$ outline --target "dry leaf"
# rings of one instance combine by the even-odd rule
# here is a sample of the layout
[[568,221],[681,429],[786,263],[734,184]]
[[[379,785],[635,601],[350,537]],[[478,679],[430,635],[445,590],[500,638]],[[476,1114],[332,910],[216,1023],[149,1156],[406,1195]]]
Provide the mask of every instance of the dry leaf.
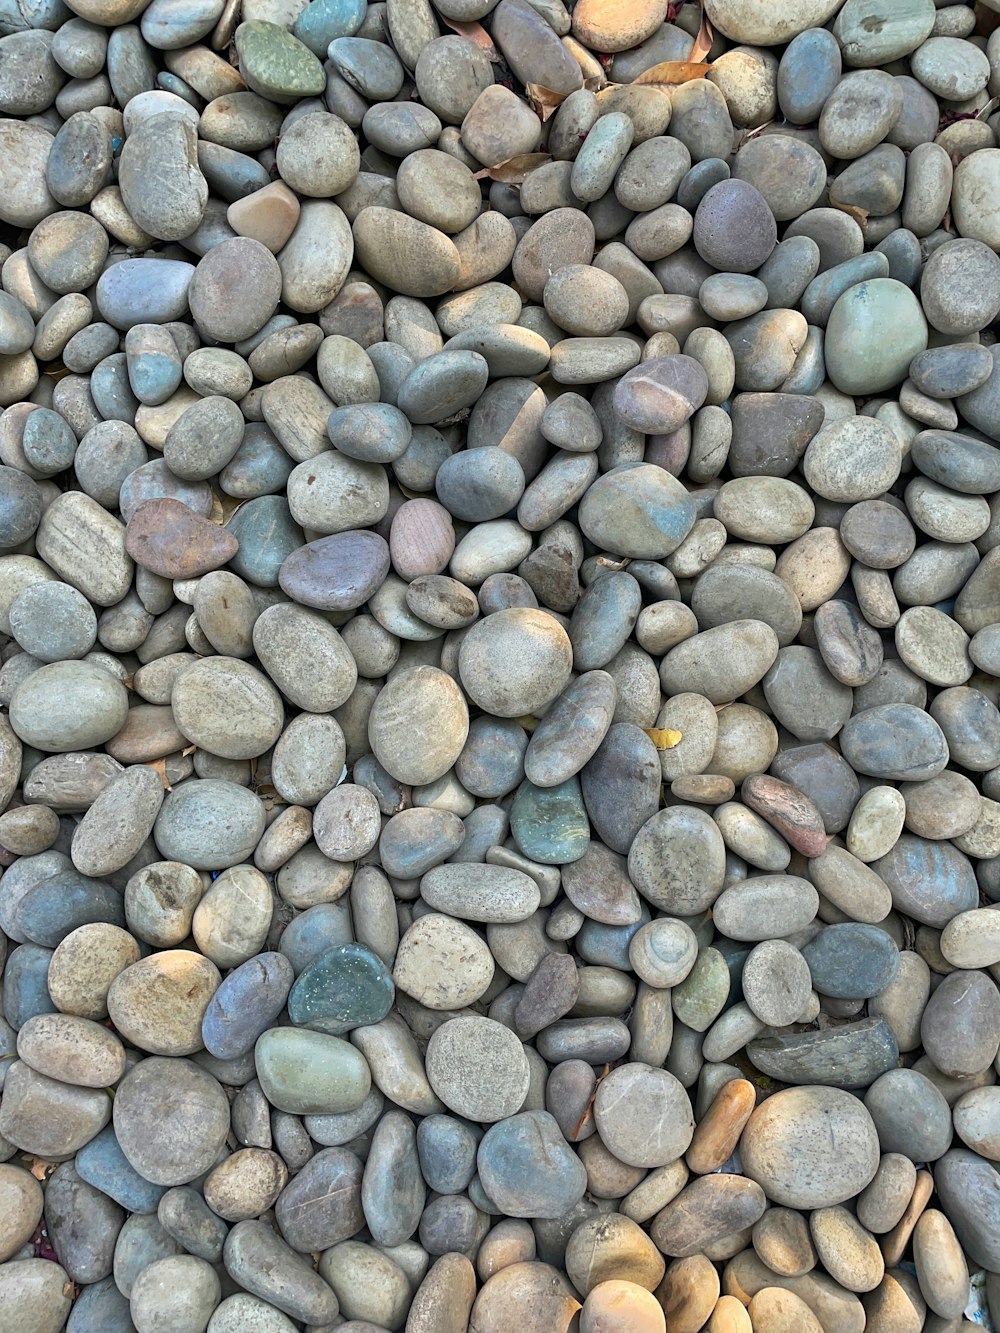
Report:
[[689,61],[694,63],[704,61],[711,49],[714,38],[714,31],[703,7],[699,30],[689,56]]
[[711,68],[711,64],[700,62],[667,61],[658,64],[645,71],[632,81],[632,85],[646,85],[677,86],[693,80],[704,78]]
[[181,750],[182,757],[186,757],[196,752],[197,748],[195,745],[191,745]]
[[212,493],[212,506],[208,521],[218,525],[225,525],[242,505],[245,502],[223,493],[221,494],[213,488]]
[[683,738],[683,733],[672,729],[646,728],[645,732],[650,738],[658,751],[671,749],[677,746]]
[[479,22],[459,22],[440,15],[443,22],[455,32],[462,37],[476,45],[495,63],[500,63],[501,58],[491,38]]
[[593,1107],[596,1096],[597,1088],[610,1071],[611,1066],[606,1063],[600,1075],[579,1119],[573,1129],[570,1136],[571,1141],[576,1139],[581,1130],[593,1116]]
[[538,84],[527,83],[525,87],[526,94],[532,109],[539,117],[543,123],[549,119],[554,114],[565,99],[566,94],[559,93]]
[[165,790],[169,792],[173,790],[171,785],[168,780],[166,772],[166,758],[160,758],[154,761],[151,761],[146,765],[154,770],[160,778],[162,784]]
[[831,198],[830,202],[833,207],[844,212],[854,220],[859,226],[863,232],[865,232],[869,215],[869,211],[856,205],[844,203],[838,203]]
[[55,1164],[38,1157],[34,1157],[31,1164],[30,1173],[36,1180],[45,1181],[49,1173],[54,1170]]
[[493,166],[484,169],[474,174],[473,180],[489,179],[508,184],[521,184],[530,172],[551,161],[551,157],[546,153],[537,152],[518,155]]
[[273,808],[274,804],[279,798],[276,788],[269,782],[264,782],[258,785],[255,785],[254,789],[257,796],[262,802],[268,812]]

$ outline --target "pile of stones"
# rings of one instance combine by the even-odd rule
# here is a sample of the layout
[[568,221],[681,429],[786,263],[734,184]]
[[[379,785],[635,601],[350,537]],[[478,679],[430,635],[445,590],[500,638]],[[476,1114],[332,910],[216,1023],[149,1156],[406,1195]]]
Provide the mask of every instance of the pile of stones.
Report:
[[1000,0],[686,0],[0,0],[0,1333],[920,1333],[954,1333],[1000,1317],[1000,363]]

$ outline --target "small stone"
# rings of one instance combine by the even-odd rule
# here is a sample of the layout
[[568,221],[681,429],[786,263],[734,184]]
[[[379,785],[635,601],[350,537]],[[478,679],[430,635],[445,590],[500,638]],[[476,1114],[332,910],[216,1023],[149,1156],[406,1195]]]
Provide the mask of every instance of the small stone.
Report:
[[[860,1192],[873,1178],[879,1162],[878,1136],[870,1116],[862,1104],[845,1092],[830,1088],[808,1087],[782,1090],[763,1102],[750,1118],[739,1144],[745,1173],[762,1185],[772,1202],[790,1207],[811,1208],[832,1206]],[[836,1149],[835,1157],[830,1156],[831,1139]]]
[[441,1025],[432,1036],[427,1049],[427,1073],[431,1085],[447,1106],[457,1114],[480,1123],[493,1123],[514,1114],[520,1107],[528,1090],[529,1066],[521,1043],[513,1033],[492,1019],[459,1016]]
[[507,1217],[559,1217],[582,1198],[587,1182],[585,1167],[565,1142],[554,1118],[545,1111],[527,1111],[504,1119],[490,1128],[480,1143],[477,1157],[480,1180],[487,1194]]

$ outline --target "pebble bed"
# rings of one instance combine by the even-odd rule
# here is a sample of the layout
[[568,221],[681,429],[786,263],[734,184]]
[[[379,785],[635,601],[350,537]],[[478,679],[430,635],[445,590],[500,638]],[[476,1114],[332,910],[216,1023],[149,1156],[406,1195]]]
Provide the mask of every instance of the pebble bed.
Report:
[[0,1333],[955,1333],[1000,1319],[1000,228],[1000,0],[587,0],[0,0]]

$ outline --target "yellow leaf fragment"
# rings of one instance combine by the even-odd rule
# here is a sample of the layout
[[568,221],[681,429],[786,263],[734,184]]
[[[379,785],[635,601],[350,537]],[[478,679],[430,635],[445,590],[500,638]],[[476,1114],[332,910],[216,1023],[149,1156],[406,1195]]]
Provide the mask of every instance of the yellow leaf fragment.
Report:
[[658,751],[671,749],[677,746],[683,738],[683,734],[677,730],[656,728],[645,728],[645,732],[650,738]]

